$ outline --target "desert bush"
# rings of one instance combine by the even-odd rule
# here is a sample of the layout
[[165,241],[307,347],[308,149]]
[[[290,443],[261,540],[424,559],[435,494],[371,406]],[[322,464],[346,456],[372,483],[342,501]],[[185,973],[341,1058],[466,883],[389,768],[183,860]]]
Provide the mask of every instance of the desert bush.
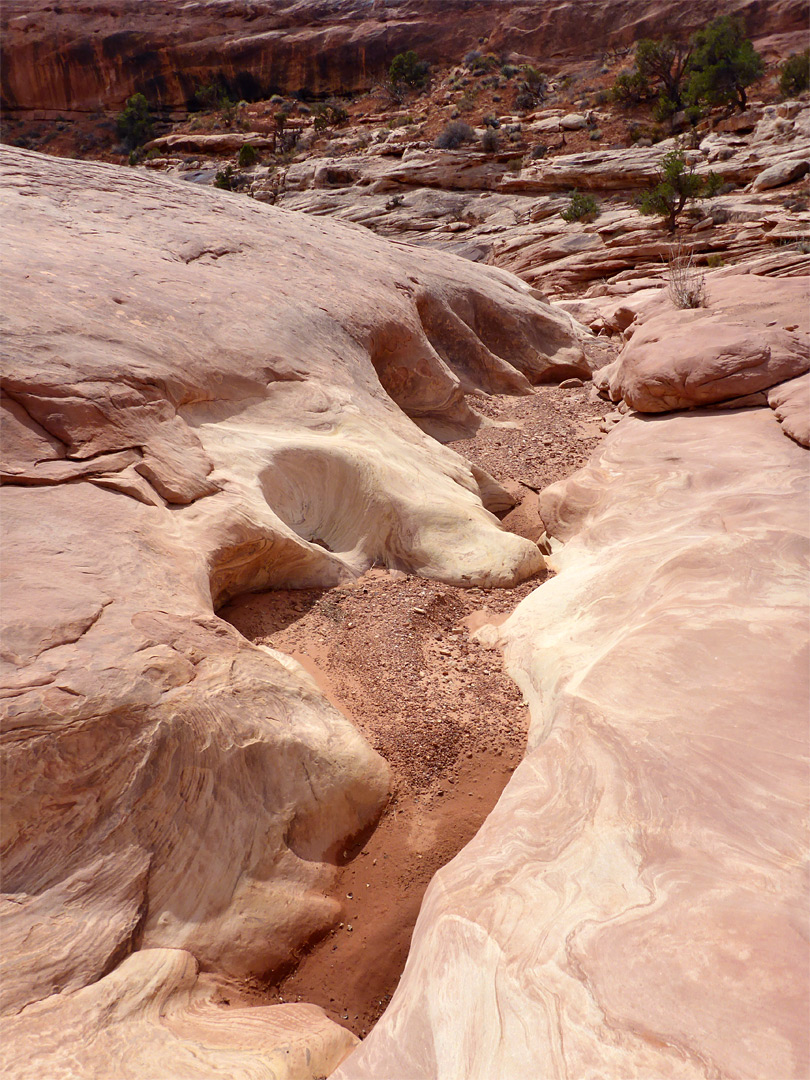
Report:
[[780,68],[779,89],[783,98],[789,98],[794,97],[807,90],[810,86],[810,48],[803,52],[791,55]]
[[746,88],[762,76],[764,69],[763,60],[745,35],[745,24],[742,18],[733,16],[721,16],[694,34],[689,65],[690,74],[686,94],[691,103],[705,102],[710,105],[724,104],[737,105],[743,111],[747,104]]
[[238,156],[238,163],[241,168],[249,167],[255,164],[258,156],[256,149],[252,144],[246,143],[240,148]]
[[504,78],[509,79],[513,77],[519,73],[520,68],[514,65],[506,63],[501,66],[500,70],[501,74]]
[[602,132],[599,128],[595,128],[590,131],[589,136],[589,141],[599,141],[602,137]]
[[489,115],[484,117],[482,121],[483,126],[491,128],[496,129],[500,128],[501,124],[499,119],[496,116]]
[[142,145],[152,137],[153,128],[152,119],[147,99],[141,94],[135,94],[127,100],[125,108],[116,118],[116,132],[126,148],[131,151]]
[[676,248],[671,252],[667,262],[667,282],[669,295],[674,305],[680,309],[694,309],[704,307],[706,303],[705,275],[696,266],[693,252],[684,250],[679,243]]
[[677,150],[669,153],[663,158],[656,184],[642,196],[640,203],[640,213],[647,215],[657,215],[665,218],[669,231],[674,232],[677,226],[677,218],[688,203],[703,197],[710,197],[718,192],[722,179],[712,172],[706,179],[695,174],[693,166],[688,164],[682,152]]
[[599,205],[594,196],[586,193],[581,193],[575,190],[571,193],[568,206],[560,214],[566,222],[583,221],[592,221],[599,215]]
[[622,104],[637,104],[648,99],[651,94],[651,88],[648,80],[637,71],[619,75],[610,90],[611,101]]
[[515,109],[519,111],[527,111],[533,108],[536,103],[536,100],[533,94],[525,90],[520,90],[515,98],[514,105]]
[[495,152],[499,149],[500,141],[497,132],[491,127],[488,126],[481,137],[481,146],[483,150],[490,153]]
[[461,121],[451,121],[437,137],[434,144],[437,148],[446,149],[456,149],[466,143],[473,141],[475,137],[475,132],[469,125]]
[[349,119],[349,115],[346,109],[337,102],[329,101],[315,107],[314,112],[313,126],[316,131],[323,131],[330,128],[339,127],[347,123]]
[[218,189],[230,191],[234,190],[233,181],[234,177],[233,172],[233,166],[228,165],[221,169],[216,174],[213,186]]
[[409,50],[404,53],[396,55],[392,61],[389,70],[389,81],[392,87],[397,88],[406,87],[412,89],[422,89],[427,85],[430,68],[428,63],[420,59],[417,53],[413,50]]
[[480,74],[495,70],[499,65],[499,61],[497,57],[491,54],[483,55],[477,50],[473,50],[464,56],[464,64],[467,69],[476,74]]
[[710,253],[707,257],[707,264],[708,268],[713,269],[719,268],[725,265],[725,257],[720,253],[714,252],[716,253]]
[[535,145],[529,150],[528,155],[529,159],[536,160],[546,156],[548,152],[548,146],[541,143]]

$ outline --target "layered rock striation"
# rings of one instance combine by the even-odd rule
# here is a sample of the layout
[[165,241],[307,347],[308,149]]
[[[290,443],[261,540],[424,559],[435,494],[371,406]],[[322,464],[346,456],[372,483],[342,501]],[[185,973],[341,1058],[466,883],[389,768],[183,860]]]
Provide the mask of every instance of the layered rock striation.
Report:
[[[799,41],[807,25],[803,0],[780,0],[765,6],[753,0],[704,0],[699,9],[689,0],[661,4],[659,0],[616,0],[609,4],[570,0],[563,4],[528,0],[486,0],[471,5],[467,0],[375,0],[370,4],[361,0],[282,0],[205,2],[179,8],[154,0],[85,0],[80,4],[55,6],[45,0],[8,0],[3,11],[2,96],[5,109],[83,112],[119,108],[132,93],[141,92],[158,108],[184,108],[197,89],[217,76],[225,80],[235,97],[253,100],[260,94],[304,90],[316,94],[363,90],[384,77],[394,55],[412,48],[434,63],[457,63],[468,50],[484,47],[494,53],[546,58],[551,64],[583,56],[583,44],[592,56],[617,46],[628,46],[640,36],[663,36],[674,24],[687,33],[719,13],[742,12],[751,34],[786,34]],[[585,44],[580,30],[585,19],[589,30]]]
[[479,421],[464,403],[464,389],[531,391],[531,383],[589,371],[573,320],[533,299],[527,286],[503,272],[381,241],[368,233],[121,169],[8,151],[3,153],[6,305],[3,374],[3,639],[4,1013],[10,1017],[3,1061],[7,1076],[155,1076],[205,1075],[229,1062],[228,1075],[315,1077],[335,1067],[353,1038],[314,1010],[237,1013],[230,1023],[198,978],[253,979],[276,970],[335,920],[340,905],[328,894],[336,865],[377,818],[388,796],[388,767],[295,662],[250,643],[213,611],[237,592],[274,586],[330,586],[376,563],[455,583],[514,583],[542,568],[536,545],[503,531],[490,511],[510,505],[505,490],[419,429],[463,430]]
[[808,1075],[807,972],[808,652],[807,630],[808,475],[806,451],[782,436],[766,407],[725,413],[700,410],[669,416],[624,418],[584,470],[541,494],[539,509],[558,545],[552,563],[558,574],[524,600],[505,624],[480,632],[505,649],[506,664],[532,707],[528,752],[478,836],[435,877],[424,900],[405,971],[390,1007],[370,1035],[334,1075],[341,1080],[378,1080],[383,1077],[523,1080],[526,1076],[701,1079],[710,1076],[781,1080]]

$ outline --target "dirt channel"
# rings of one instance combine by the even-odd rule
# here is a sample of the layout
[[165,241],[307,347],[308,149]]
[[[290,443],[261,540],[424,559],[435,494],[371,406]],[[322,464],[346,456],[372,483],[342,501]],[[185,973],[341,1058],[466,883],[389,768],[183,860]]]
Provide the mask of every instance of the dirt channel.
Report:
[[[463,589],[374,568],[355,581],[330,590],[284,590],[241,596],[220,613],[249,639],[292,655],[312,674],[330,700],[351,719],[391,765],[394,781],[392,798],[377,828],[339,870],[335,892],[344,905],[341,922],[305,952],[291,971],[270,987],[255,988],[267,1002],[304,1001],[320,1005],[334,1019],[364,1038],[385,1009],[401,975],[422,897],[433,875],[471,839],[494,806],[524,751],[529,717],[516,686],[503,670],[500,654],[486,649],[469,636],[483,622],[500,622],[540,583],[538,578],[511,590]],[[492,397],[473,402],[494,424],[483,425],[474,438],[451,444],[460,453],[524,495],[522,503],[503,520],[507,527],[536,539],[542,531],[534,492],[581,467],[602,435],[608,406],[590,401],[588,388],[565,390],[548,387],[527,398]]]

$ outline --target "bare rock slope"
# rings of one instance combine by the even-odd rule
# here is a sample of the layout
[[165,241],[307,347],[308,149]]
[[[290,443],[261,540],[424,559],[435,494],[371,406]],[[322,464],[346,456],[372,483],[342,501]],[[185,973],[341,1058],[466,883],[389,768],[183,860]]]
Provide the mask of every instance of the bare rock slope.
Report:
[[530,383],[588,371],[571,318],[533,299],[528,286],[500,271],[378,240],[366,232],[120,169],[6,151],[4,157],[5,320],[3,377],[4,669],[4,1011],[9,1018],[2,1063],[10,1076],[189,1076],[314,1077],[333,1069],[354,1039],[315,1010],[293,1007],[224,1014],[196,975],[249,978],[273,971],[337,916],[328,888],[347,844],[374,822],[388,794],[388,768],[295,663],[269,649],[251,645],[213,611],[240,591],[271,586],[329,586],[376,563],[455,583],[511,584],[538,571],[543,561],[534,543],[503,532],[488,509],[509,506],[506,492],[414,424],[455,432],[477,421],[462,401],[464,388],[530,390]]
[[551,535],[566,542],[551,560],[558,574],[527,597],[505,624],[480,631],[491,644],[504,646],[507,665],[532,707],[528,752],[477,837],[435,877],[425,897],[403,977],[389,1008],[368,1038],[335,1073],[335,1080],[585,1078],[803,1080],[808,1074],[806,819],[808,807],[807,636],[808,473],[806,451],[782,436],[767,407],[729,413],[697,411],[664,417],[625,417],[583,471],[542,493],[539,507]]

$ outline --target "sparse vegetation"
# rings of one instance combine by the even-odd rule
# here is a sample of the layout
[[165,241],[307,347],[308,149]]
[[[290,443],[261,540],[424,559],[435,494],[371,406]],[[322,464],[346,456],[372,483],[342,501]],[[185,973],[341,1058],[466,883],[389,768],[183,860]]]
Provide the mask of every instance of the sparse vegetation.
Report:
[[395,56],[391,63],[389,70],[389,79],[390,85],[396,93],[401,93],[403,89],[422,89],[428,84],[430,67],[426,61],[421,60],[415,50],[409,50]]
[[762,57],[755,51],[751,42],[745,36],[745,24],[741,17],[721,16],[696,33],[693,39],[691,56],[689,64],[690,76],[687,88],[687,98],[692,103],[704,102],[710,105],[725,104],[736,105],[743,111],[747,104],[746,89],[763,75],[764,67]]
[[256,149],[252,144],[246,143],[240,148],[238,156],[238,163],[240,167],[244,168],[252,166],[256,163],[258,156]]
[[477,50],[473,50],[464,56],[464,64],[467,69],[476,74],[481,74],[492,71],[498,68],[499,64],[498,58],[491,54],[483,55]]
[[746,105],[746,88],[760,77],[763,71],[762,59],[745,36],[745,25],[740,17],[724,16],[709,23],[695,34],[688,43],[667,37],[659,41],[644,38],[638,42],[635,52],[635,66],[632,71],[621,74],[612,85],[611,96],[614,101],[633,105],[654,101],[654,118],[659,121],[667,120],[685,108],[691,109],[689,119],[694,125],[700,117],[700,106],[735,104],[744,109]]
[[577,221],[592,221],[600,214],[599,205],[595,197],[587,193],[581,193],[575,190],[571,193],[568,206],[561,213],[562,218],[567,222],[571,223]]
[[705,179],[694,173],[694,167],[687,162],[683,152],[675,150],[669,153],[663,159],[656,184],[642,196],[639,209],[642,214],[663,216],[670,232],[676,231],[678,216],[689,203],[697,199],[716,195],[723,180],[713,172]]
[[223,168],[224,169],[217,171],[213,186],[219,189],[229,191],[233,191],[234,170],[232,165],[228,165]]
[[810,49],[806,49],[804,52],[791,55],[780,68],[779,89],[783,98],[791,98],[797,96],[810,88]]
[[500,141],[497,132],[491,127],[488,126],[481,137],[481,146],[483,150],[489,153],[497,152],[500,146]]
[[148,102],[143,94],[135,94],[127,100],[125,108],[116,119],[116,131],[126,149],[132,151],[151,139],[153,131],[153,124]]
[[346,109],[337,102],[329,101],[315,107],[313,125],[316,131],[323,131],[328,129],[345,125],[349,119],[349,115]]
[[474,141],[475,137],[475,133],[472,127],[461,121],[453,121],[446,126],[436,139],[434,144],[437,148],[444,149],[456,149],[467,143]]
[[667,273],[668,293],[674,305],[680,309],[694,309],[704,307],[706,303],[705,275],[696,266],[693,251],[686,252],[679,243],[677,248],[671,253],[667,263]]

